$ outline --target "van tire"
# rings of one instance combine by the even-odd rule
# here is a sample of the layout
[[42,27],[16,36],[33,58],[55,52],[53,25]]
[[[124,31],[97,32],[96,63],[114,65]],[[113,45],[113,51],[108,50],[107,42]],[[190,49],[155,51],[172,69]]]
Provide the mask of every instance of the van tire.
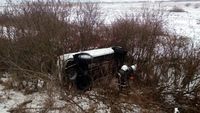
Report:
[[76,81],[77,89],[85,91],[85,90],[89,90],[91,86],[91,78],[87,75],[83,75],[85,76],[81,75],[77,77]]
[[67,69],[66,68],[65,73],[67,78],[71,81],[77,80],[76,79],[79,73],[78,69],[75,67]]

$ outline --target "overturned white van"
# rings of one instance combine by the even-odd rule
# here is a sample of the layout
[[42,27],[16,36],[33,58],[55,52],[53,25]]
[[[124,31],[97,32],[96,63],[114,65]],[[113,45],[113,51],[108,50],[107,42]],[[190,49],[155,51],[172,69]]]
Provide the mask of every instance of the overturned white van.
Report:
[[58,57],[57,64],[59,71],[59,77],[60,81],[64,84],[69,84],[67,83],[72,82],[76,85],[77,89],[83,90],[87,90],[91,85],[92,80],[93,80],[99,77],[104,76],[102,72],[109,70],[109,73],[113,74],[111,75],[116,75],[117,71],[124,63],[124,58],[127,53],[127,51],[121,47],[117,46],[115,46],[111,47],[98,49],[89,50],[85,51],[70,53],[61,55]]

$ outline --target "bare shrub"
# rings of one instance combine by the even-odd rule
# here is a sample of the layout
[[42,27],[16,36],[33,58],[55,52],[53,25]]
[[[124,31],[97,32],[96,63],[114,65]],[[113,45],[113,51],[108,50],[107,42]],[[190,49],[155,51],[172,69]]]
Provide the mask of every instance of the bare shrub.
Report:
[[[164,29],[162,28],[163,24],[165,24],[164,16],[165,16],[161,10],[156,10],[150,9],[146,8],[148,9],[144,9],[136,15],[129,19],[126,15],[124,18],[120,18],[115,22],[114,22],[111,30],[112,32],[113,37],[112,44],[116,44],[121,45],[127,49],[128,51],[128,55],[129,63],[132,62],[137,61],[139,68],[138,66],[138,71],[142,71],[143,69],[140,70],[140,65],[142,69],[143,68],[147,66],[153,67],[151,65],[147,65],[147,63],[151,64],[153,60],[155,62],[152,58],[156,57],[156,51],[153,49],[157,46],[158,42],[159,44],[160,36],[164,35]],[[144,70],[148,71],[145,69],[144,69]]]
[[198,25],[200,24],[200,19],[198,19],[196,20]]
[[[151,87],[140,91],[143,92],[147,90],[145,94],[140,97],[139,98],[137,94],[138,101],[141,102],[142,107],[145,106],[146,102],[142,106],[142,103],[146,97],[151,98],[147,103],[151,103],[153,102],[151,101],[161,101],[162,97],[161,95],[162,89],[157,89],[161,75],[157,72],[159,67],[156,67],[159,57],[158,53],[159,51],[157,48],[158,44],[162,42],[161,37],[166,34],[165,33],[164,29],[162,28],[165,23],[165,19],[164,18],[166,15],[162,12],[163,10],[152,9],[144,8],[141,12],[136,15],[130,16],[130,14],[128,14],[119,18],[114,22],[113,22],[111,30],[112,32],[112,36],[113,40],[111,41],[111,45],[114,44],[120,45],[124,47],[128,50],[128,55],[127,59],[128,63],[132,64],[135,60],[137,62],[138,66],[136,74],[134,84],[138,83],[138,85],[147,87]],[[134,100],[137,98],[133,97],[129,100]]]
[[200,4],[198,3],[194,5],[194,8],[199,8],[200,6]]
[[77,50],[85,50],[95,48],[100,46],[104,44],[102,42],[101,44],[102,37],[101,28],[105,25],[103,24],[104,20],[100,18],[102,13],[100,10],[100,6],[99,8],[98,3],[91,3],[87,2],[89,3],[82,3],[78,4],[77,9],[75,13],[76,14],[75,17],[74,22],[76,27],[75,28],[76,31],[75,36],[74,36],[77,43],[76,43],[75,47],[78,47]]
[[71,4],[67,3],[60,4],[56,2],[52,1],[48,1],[44,2],[45,1],[33,1],[35,2],[24,1],[17,5],[11,2],[8,5],[4,10],[1,16],[2,22],[1,24],[3,27],[4,32],[1,32],[1,39],[8,40],[3,49],[2,50],[4,56],[0,57],[5,64],[8,65],[11,70],[15,70],[18,74],[17,76],[23,80],[32,80],[32,78],[43,79],[50,75],[55,75],[56,71],[56,66],[55,61],[57,56],[64,53],[70,49],[67,49],[71,46],[68,42],[70,39],[72,31],[70,28],[72,26],[68,20],[71,12]]
[[[194,104],[189,104],[187,103],[192,100],[186,100],[183,98],[189,98],[186,96],[199,98],[195,96],[190,92],[196,92],[199,82],[198,76],[199,62],[199,58],[197,57],[198,53],[199,55],[198,48],[194,48],[194,43],[187,37],[185,37],[174,35],[173,36],[164,31],[163,26],[165,15],[157,17],[160,14],[154,15],[155,12],[144,11],[143,13],[139,13],[143,16],[137,15],[132,18],[125,16],[121,18],[112,24],[113,41],[111,42],[116,43],[128,49],[128,56],[131,60],[129,62],[137,61],[138,66],[134,83],[146,88],[142,89],[143,94],[141,98],[145,99],[148,98],[147,103],[142,103],[145,107],[145,105],[154,103],[155,105],[164,110],[173,110],[170,107],[174,106],[177,104],[179,105],[184,104],[180,101],[183,99],[188,106],[185,110],[193,111],[194,112],[198,110],[198,107],[194,106]],[[169,101],[168,96],[173,96],[172,100],[175,100],[175,103]],[[195,85],[191,88],[192,81],[195,81]],[[163,106],[163,101],[169,107]],[[162,15],[164,13],[160,13]],[[198,104],[198,102],[195,103]]]
[[185,12],[184,9],[181,8],[177,6],[173,6],[173,8],[168,11],[173,12]]
[[9,47],[7,46],[11,44],[9,39],[7,39],[0,37],[0,71],[3,72],[8,71],[9,65],[5,62],[8,58],[9,57],[8,54],[10,52],[6,51],[9,49],[6,47]]
[[191,3],[186,3],[185,6],[187,7],[191,6]]

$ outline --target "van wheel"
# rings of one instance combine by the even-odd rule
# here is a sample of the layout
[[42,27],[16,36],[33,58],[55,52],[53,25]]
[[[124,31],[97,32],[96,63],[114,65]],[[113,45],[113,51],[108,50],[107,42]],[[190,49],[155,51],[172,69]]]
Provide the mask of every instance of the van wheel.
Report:
[[65,70],[66,76],[70,81],[74,81],[76,78],[78,74],[78,69],[76,68],[70,68]]
[[91,86],[91,78],[87,75],[83,75],[85,76],[81,75],[77,77],[76,82],[77,88],[80,90],[89,90]]

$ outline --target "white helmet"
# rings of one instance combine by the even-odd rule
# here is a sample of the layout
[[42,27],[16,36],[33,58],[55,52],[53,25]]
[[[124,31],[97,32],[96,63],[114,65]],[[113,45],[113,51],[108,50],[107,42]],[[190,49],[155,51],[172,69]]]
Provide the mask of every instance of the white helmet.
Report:
[[134,70],[132,71],[136,71],[137,65],[137,64],[135,64],[130,67]]
[[124,71],[128,70],[128,66],[126,65],[124,65],[120,68]]

